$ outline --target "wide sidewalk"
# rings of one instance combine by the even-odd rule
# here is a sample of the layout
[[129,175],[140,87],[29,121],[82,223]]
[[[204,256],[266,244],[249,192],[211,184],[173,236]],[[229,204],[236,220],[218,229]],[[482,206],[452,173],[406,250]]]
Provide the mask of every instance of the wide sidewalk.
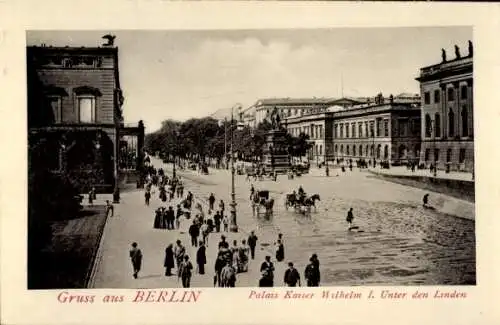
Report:
[[[90,286],[94,288],[147,288],[178,287],[182,286],[177,276],[165,277],[163,265],[165,248],[169,243],[175,244],[176,239],[181,240],[195,268],[196,253],[197,248],[191,246],[188,230],[192,220],[182,219],[180,229],[176,230],[153,229],[154,211],[159,206],[175,206],[179,203],[179,199],[164,203],[159,200],[157,190],[152,196],[150,206],[146,206],[144,202],[144,190],[122,193],[121,203],[115,205],[114,217],[108,219],[95,266],[94,276]],[[233,240],[241,241],[248,238],[248,233],[240,229],[239,233],[211,233],[208,238],[206,274],[200,275],[194,272],[191,283],[191,287],[213,287],[214,265],[221,235],[225,235],[231,247]],[[250,260],[248,272],[238,274],[236,286],[257,286],[260,278],[260,266],[266,255],[270,255],[274,258],[273,248],[259,245],[264,238],[259,238],[255,260]],[[137,242],[144,256],[142,269],[138,279],[133,279],[131,262],[128,253],[130,246],[133,241]],[[284,272],[286,268],[285,263],[276,263],[275,284],[281,285]],[[199,202],[205,205],[204,201],[195,197],[195,202]],[[102,197],[98,201],[108,199],[107,197]]]

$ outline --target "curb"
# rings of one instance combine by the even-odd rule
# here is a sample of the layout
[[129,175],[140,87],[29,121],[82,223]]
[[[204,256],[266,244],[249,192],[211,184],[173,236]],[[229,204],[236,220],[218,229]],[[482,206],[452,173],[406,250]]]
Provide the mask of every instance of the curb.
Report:
[[102,258],[102,251],[103,243],[108,226],[108,222],[109,218],[107,213],[106,216],[105,224],[102,231],[99,242],[98,248],[95,253],[92,260],[92,267],[90,270],[89,274],[87,275],[86,288],[90,288],[88,289],[94,288],[95,282],[95,278],[97,271],[99,265],[100,265]]

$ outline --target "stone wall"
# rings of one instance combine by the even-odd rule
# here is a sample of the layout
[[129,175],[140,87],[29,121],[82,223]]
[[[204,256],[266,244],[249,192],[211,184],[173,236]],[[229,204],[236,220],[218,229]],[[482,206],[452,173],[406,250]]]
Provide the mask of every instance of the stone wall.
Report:
[[414,187],[422,189],[440,193],[464,200],[475,203],[475,181],[470,181],[447,179],[438,178],[423,176],[412,176],[390,175],[373,172],[372,173],[385,180],[400,184]]

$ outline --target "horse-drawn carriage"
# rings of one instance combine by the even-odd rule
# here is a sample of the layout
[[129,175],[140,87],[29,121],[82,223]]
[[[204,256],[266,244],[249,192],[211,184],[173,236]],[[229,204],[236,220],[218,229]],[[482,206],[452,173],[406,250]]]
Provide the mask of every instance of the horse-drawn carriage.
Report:
[[252,204],[252,208],[253,214],[258,216],[263,215],[266,217],[269,217],[273,215],[274,198],[270,198],[268,190],[260,190],[253,193],[251,198]]
[[314,194],[309,196],[304,192],[300,190],[298,194],[294,192],[286,195],[285,202],[285,207],[288,211],[289,206],[290,207],[294,208],[295,211],[303,214],[310,213],[312,206],[316,211],[316,201],[320,201],[320,197],[319,194]]

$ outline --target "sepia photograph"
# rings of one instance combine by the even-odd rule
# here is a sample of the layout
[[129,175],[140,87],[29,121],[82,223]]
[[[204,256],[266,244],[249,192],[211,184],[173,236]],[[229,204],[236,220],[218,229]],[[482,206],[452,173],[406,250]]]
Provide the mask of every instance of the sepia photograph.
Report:
[[[283,287],[476,285],[475,171],[474,150],[474,42],[471,26],[427,27],[228,30],[42,30],[26,32],[28,159],[27,289],[79,289]],[[254,289],[255,299],[267,291]],[[348,289],[335,293],[347,296],[353,293]]]

